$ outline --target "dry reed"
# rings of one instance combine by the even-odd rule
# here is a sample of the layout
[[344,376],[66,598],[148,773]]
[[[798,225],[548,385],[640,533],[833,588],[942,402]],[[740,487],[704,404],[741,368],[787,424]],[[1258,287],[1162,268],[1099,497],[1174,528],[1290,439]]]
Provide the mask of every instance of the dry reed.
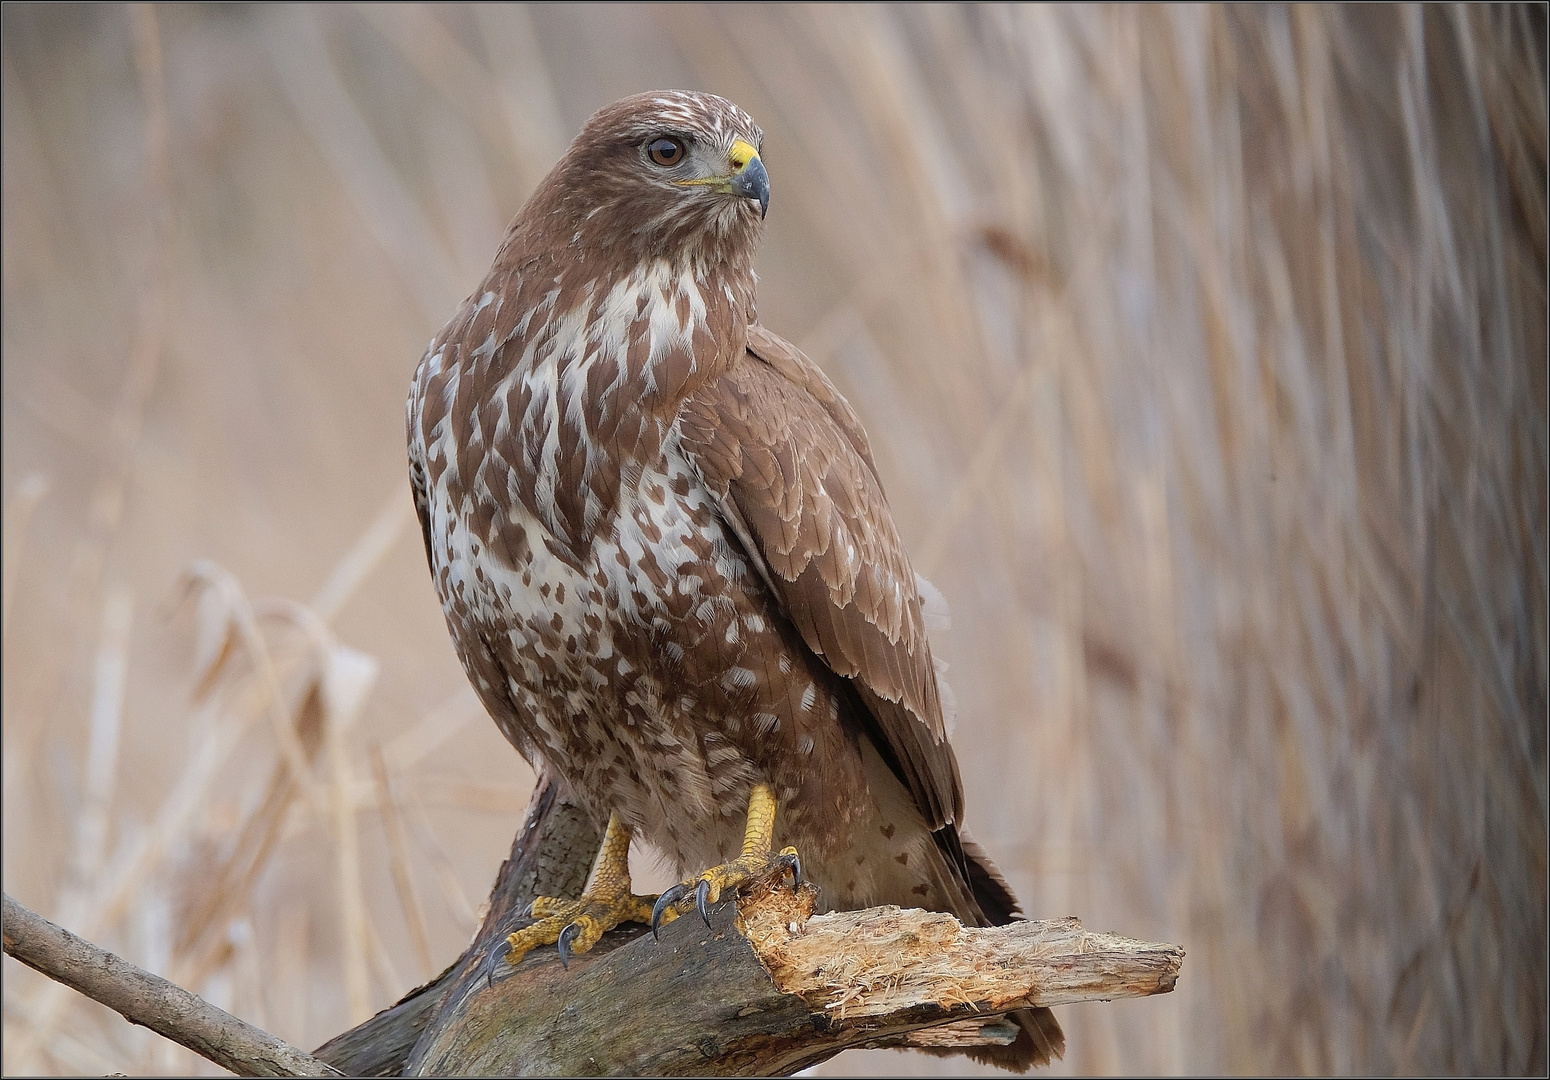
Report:
[[[1543,1072],[1546,1067],[1546,21],[1543,7],[134,7],[7,4],[0,14],[3,193],[4,887],[24,904],[303,1046],[316,1045],[462,949],[531,786],[531,773],[477,712],[432,596],[404,490],[401,401],[420,349],[486,267],[505,224],[590,110],[630,91],[686,84],[731,96],[763,123],[775,195],[760,264],[762,321],[810,350],[863,414],[906,542],[955,609],[948,640],[971,824],[1033,913],[1183,944],[1190,958],[1171,998],[1064,1009],[1071,1072]],[[5,964],[3,1066],[9,1072],[198,1071],[202,1063]],[[936,1072],[957,1063],[856,1052],[819,1070]],[[167,619],[192,566],[201,566],[191,618]]]

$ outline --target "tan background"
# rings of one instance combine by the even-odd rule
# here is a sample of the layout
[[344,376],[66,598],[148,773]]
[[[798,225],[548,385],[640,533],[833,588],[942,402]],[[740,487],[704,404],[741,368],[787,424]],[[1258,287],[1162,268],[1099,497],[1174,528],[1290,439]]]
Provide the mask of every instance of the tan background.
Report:
[[[731,96],[763,124],[774,195],[760,264],[762,320],[823,364],[868,424],[904,539],[954,608],[950,658],[970,824],[1033,913],[1184,945],[1189,958],[1172,997],[1065,1008],[1069,1072],[1543,1071],[1546,1067],[1546,335],[1544,10],[1194,8],[50,7],[9,4],[3,10],[4,888],[19,900],[308,1048],[397,997],[460,951],[523,808],[532,774],[472,703],[428,581],[405,482],[402,400],[421,349],[487,267],[505,223],[593,109],[635,90],[685,85]],[[197,1060],[5,961],[4,1070],[61,1073],[195,1069]],[[821,1070],[945,1071],[950,1062],[850,1053]]]

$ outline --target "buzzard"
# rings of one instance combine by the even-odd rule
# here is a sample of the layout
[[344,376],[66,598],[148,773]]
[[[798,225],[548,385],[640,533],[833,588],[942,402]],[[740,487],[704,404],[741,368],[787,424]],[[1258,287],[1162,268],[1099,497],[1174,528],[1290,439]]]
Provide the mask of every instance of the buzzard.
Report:
[[[1017,904],[1002,876],[962,829],[963,794],[923,615],[931,588],[915,575],[893,523],[865,432],[851,407],[807,356],[756,322],[753,261],[770,195],[759,127],[737,106],[711,94],[670,91],[631,96],[597,111],[514,220],[487,276],[430,345],[415,374],[406,409],[411,482],[432,575],[460,661],[497,726],[529,761],[549,765],[605,828],[605,841],[581,899],[536,901],[538,921],[510,936],[508,959],[547,942],[578,953],[625,919],[657,923],[783,866],[806,871],[831,909],[886,903],[951,912],[969,924],[998,925],[1017,917]],[[1022,1034],[988,1055],[1018,1070],[1061,1054],[1064,1036],[1047,1008],[1018,1013]],[[631,893],[626,854],[637,835],[663,851],[687,878],[656,900]]]

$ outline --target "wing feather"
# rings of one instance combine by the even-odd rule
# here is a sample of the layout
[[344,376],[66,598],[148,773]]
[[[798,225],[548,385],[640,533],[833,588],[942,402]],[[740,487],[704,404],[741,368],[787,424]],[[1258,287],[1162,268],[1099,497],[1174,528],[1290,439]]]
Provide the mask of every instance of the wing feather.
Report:
[[890,513],[864,431],[850,406],[807,357],[761,327],[753,326],[747,353],[724,375],[691,395],[679,416],[680,441],[720,503],[723,518],[748,551],[756,569],[805,641],[836,673],[852,681],[873,722],[873,740],[909,790],[933,830],[962,818],[961,778],[945,730],[937,678],[925,630],[922,597]]

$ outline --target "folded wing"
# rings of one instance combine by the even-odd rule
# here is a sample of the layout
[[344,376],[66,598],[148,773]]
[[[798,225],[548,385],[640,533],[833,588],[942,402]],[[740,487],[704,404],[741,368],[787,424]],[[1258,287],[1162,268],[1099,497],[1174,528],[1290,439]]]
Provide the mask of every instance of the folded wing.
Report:
[[875,470],[867,440],[855,413],[816,366],[795,348],[757,325],[750,328],[748,350],[725,376],[702,388],[686,403],[679,417],[681,444],[720,503],[722,513],[809,648],[854,685],[875,723],[874,741],[910,791],[932,830],[960,820],[963,794],[957,764],[946,738],[941,697],[924,626],[922,599]]

